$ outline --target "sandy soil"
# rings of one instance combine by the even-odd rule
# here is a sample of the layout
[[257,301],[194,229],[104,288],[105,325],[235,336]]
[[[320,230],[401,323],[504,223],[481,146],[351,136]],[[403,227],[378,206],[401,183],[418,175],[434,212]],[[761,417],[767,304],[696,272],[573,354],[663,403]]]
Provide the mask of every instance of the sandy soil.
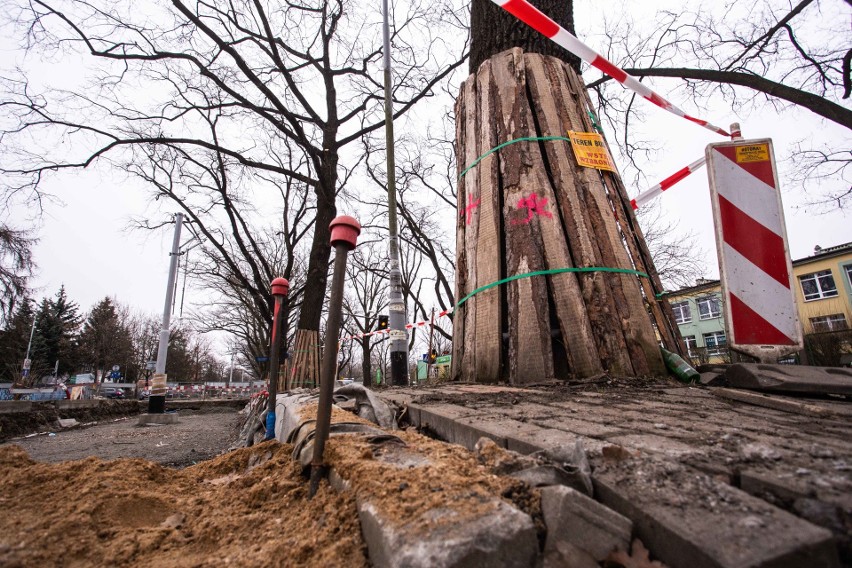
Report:
[[307,487],[290,455],[292,447],[272,442],[232,452],[201,464],[176,471],[146,460],[126,459],[106,461],[96,458],[56,463],[33,462],[18,445],[0,446],[0,475],[5,480],[0,489],[0,565],[7,567],[183,566],[367,566],[352,494],[338,493],[323,483],[313,500],[307,501]]
[[[368,566],[367,551],[361,535],[354,494],[368,494],[401,521],[415,517],[437,504],[453,504],[469,513],[490,498],[506,499],[540,518],[537,497],[518,481],[494,476],[490,467],[467,450],[428,439],[412,431],[398,432],[405,444],[430,460],[432,465],[411,469],[383,462],[383,449],[354,436],[332,437],[327,448],[328,463],[352,482],[354,491],[336,492],[324,480],[316,497],[307,499],[308,482],[301,468],[292,458],[292,446],[272,441],[206,459],[225,451],[236,437],[239,417],[236,411],[182,415],[177,425],[137,426],[136,416],[85,428],[14,440],[0,446],[0,508],[0,567],[54,566]],[[346,420],[359,420],[341,411]]]

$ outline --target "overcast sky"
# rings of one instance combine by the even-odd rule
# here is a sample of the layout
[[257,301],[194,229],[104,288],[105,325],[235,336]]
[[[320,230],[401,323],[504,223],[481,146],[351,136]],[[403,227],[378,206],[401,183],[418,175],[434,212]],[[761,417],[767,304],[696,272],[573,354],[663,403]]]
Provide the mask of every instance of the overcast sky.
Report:
[[[48,187],[62,202],[47,203],[41,225],[36,225],[40,241],[33,252],[38,269],[34,282],[37,297],[53,294],[64,283],[69,296],[85,310],[107,295],[142,312],[160,314],[163,306],[172,229],[153,231],[130,230],[132,217],[152,216],[160,220],[166,216],[158,207],[146,203],[143,190],[133,181],[106,169],[54,178]],[[732,122],[740,121],[746,138],[773,138],[779,160],[787,155],[792,144],[809,139],[816,133],[834,140],[847,149],[852,145],[848,132],[839,126],[831,125],[805,110],[785,110],[779,114],[767,104],[736,117],[724,102],[712,103],[708,109],[696,109],[673,80],[649,79],[647,84],[686,110],[725,128]],[[636,126],[635,136],[654,141],[661,150],[641,165],[648,183],[628,187],[632,196],[702,156],[708,143],[724,141],[717,135],[653,107],[645,109],[645,122]],[[782,160],[779,165],[791,257],[796,258],[812,254],[815,245],[826,247],[852,241],[852,219],[847,211],[837,210],[821,214],[804,206],[807,197],[797,188],[784,185],[792,164]],[[708,267],[707,276],[718,277],[706,170],[701,170],[665,193],[658,201],[667,217],[681,220],[681,226],[696,233]],[[604,49],[595,43],[594,27],[588,24],[600,18],[602,2],[575,0],[577,29],[593,48]],[[6,43],[4,56],[56,79],[57,69],[68,62],[47,65],[24,58]],[[31,211],[15,209],[5,212],[12,225],[33,224]],[[679,6],[680,2],[642,2],[641,10],[647,14],[655,4],[660,7]],[[187,302],[204,302],[190,285],[187,291]],[[463,76],[458,74],[450,91],[456,92]],[[600,75],[589,71],[587,81]],[[424,104],[437,104],[437,98]]]

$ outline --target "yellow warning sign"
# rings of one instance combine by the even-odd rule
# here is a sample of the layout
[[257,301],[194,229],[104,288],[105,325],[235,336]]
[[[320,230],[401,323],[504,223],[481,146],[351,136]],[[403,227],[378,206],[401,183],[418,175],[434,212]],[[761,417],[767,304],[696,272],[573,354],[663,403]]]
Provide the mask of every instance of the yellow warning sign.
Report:
[[744,163],[765,161],[769,161],[769,149],[767,144],[755,144],[751,145],[735,146],[735,158],[737,163]]
[[577,162],[581,166],[616,172],[614,163],[608,151],[601,135],[596,133],[568,131],[568,133]]

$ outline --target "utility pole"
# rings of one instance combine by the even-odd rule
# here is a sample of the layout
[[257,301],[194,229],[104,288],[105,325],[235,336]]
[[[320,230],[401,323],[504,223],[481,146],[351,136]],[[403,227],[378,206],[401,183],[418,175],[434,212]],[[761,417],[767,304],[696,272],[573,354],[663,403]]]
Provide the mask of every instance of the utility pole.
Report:
[[234,353],[232,350],[231,355],[230,366],[229,377],[227,386],[230,387],[233,381],[234,363]]
[[34,310],[33,315],[33,321],[26,354],[22,369],[22,377],[27,379],[31,366],[30,354],[36,321],[36,317],[37,315]]
[[391,62],[390,53],[388,0],[383,0],[383,33],[385,110],[389,221],[389,251],[390,255],[389,288],[389,312],[391,375],[391,385],[404,386],[408,384],[408,360],[405,305],[402,292],[402,274],[400,269],[396,203],[394,142],[391,85]]
[[[183,221],[183,214],[178,212],[175,216],[175,228],[172,249],[170,255],[170,263],[163,316],[159,340],[154,379],[152,383],[152,392],[149,399],[148,414],[163,414],[165,409],[166,377],[165,371],[169,338],[169,330],[172,302],[176,277],[181,230]],[[156,387],[157,395],[153,394]]]

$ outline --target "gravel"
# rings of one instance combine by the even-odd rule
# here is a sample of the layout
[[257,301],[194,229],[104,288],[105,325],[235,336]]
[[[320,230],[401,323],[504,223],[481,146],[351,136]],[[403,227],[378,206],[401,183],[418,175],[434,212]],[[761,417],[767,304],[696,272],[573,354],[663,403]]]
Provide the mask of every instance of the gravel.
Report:
[[178,411],[179,419],[175,424],[138,426],[138,416],[126,417],[99,422],[95,425],[43,433],[33,436],[9,440],[3,445],[16,444],[22,447],[34,461],[54,463],[71,460],[79,460],[92,456],[104,459],[131,458],[141,458],[172,467],[185,467],[214,457],[224,452],[235,438],[239,415],[236,408],[218,408],[202,413],[195,411]]

